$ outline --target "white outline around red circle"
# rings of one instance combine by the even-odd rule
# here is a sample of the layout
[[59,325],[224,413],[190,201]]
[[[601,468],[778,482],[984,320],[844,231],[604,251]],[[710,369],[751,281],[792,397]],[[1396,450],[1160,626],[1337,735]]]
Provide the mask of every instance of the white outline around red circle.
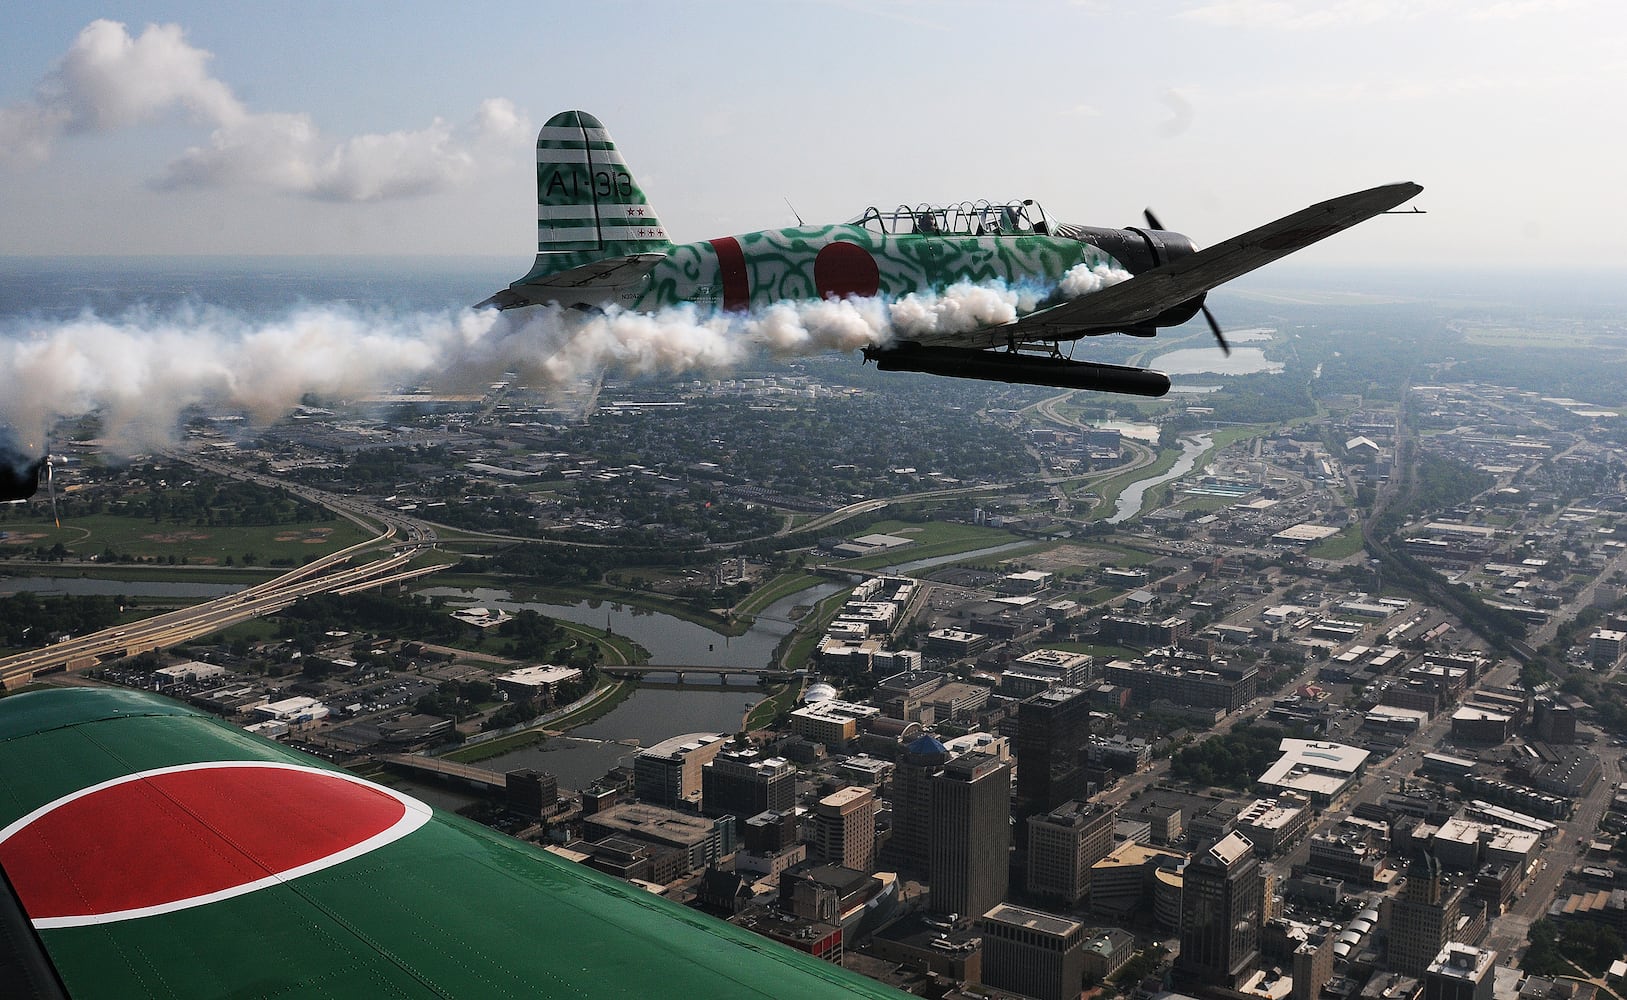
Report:
[[121,776],[78,790],[39,807],[0,830],[0,844],[45,815],[74,801],[110,787],[167,774],[198,770],[233,768],[266,768],[304,772],[323,777],[340,779],[389,796],[405,807],[402,817],[389,827],[366,839],[334,853],[286,870],[221,890],[168,902],[110,912],[32,919],[33,926],[42,930],[103,924],[177,911],[216,902],[288,882],[366,854],[408,835],[427,823],[433,813],[430,806],[408,795],[344,772],[279,761],[219,760],[156,768]]

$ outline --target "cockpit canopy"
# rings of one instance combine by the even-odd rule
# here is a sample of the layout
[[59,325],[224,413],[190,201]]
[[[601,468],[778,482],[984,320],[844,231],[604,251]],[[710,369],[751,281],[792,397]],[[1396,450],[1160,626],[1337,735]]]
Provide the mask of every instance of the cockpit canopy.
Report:
[[878,233],[892,235],[933,235],[976,236],[1048,234],[1051,228],[1042,208],[1035,200],[1026,200],[1001,203],[980,201],[944,206],[924,204],[914,207],[902,205],[892,211],[871,207],[850,223]]

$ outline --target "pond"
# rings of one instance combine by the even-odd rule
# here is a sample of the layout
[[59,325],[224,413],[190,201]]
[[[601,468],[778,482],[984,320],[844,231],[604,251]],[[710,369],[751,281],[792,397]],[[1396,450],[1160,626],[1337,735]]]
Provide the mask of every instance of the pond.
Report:
[[1232,350],[1229,356],[1214,348],[1191,348],[1175,350],[1158,356],[1151,361],[1149,366],[1172,376],[1204,374],[1239,375],[1265,373],[1280,373],[1284,367],[1282,363],[1268,360],[1262,348],[1240,347]]
[[1149,444],[1156,445],[1160,441],[1161,429],[1158,425],[1150,423],[1116,420],[1093,422],[1090,426],[1097,429],[1118,431],[1122,436]]

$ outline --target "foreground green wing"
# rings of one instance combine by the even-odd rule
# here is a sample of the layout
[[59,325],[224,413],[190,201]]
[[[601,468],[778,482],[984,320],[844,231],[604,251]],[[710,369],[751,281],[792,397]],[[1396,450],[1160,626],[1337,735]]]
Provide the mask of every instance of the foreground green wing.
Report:
[[[399,795],[156,696],[120,691],[66,688],[0,700],[0,860],[27,923],[0,935],[12,948],[9,968],[23,968],[35,947],[72,997],[584,997],[621,996],[772,997],[899,996],[884,986]],[[381,814],[373,822],[388,829],[348,852],[315,858],[349,836],[343,816],[351,799]],[[222,886],[188,881],[238,877],[241,886]]]

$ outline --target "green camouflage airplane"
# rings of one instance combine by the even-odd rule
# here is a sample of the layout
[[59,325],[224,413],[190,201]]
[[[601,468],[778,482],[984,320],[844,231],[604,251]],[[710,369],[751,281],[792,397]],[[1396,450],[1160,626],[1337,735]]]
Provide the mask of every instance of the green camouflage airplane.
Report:
[[1230,350],[1203,301],[1207,290],[1402,204],[1423,189],[1414,183],[1397,183],[1337,197],[1201,251],[1184,235],[1163,230],[1149,211],[1147,228],[1095,228],[1052,222],[1035,201],[871,209],[847,224],[776,229],[688,244],[672,243],[604,126],[588,113],[568,110],[551,118],[537,136],[538,252],[530,272],[480,304],[506,310],[546,304],[650,312],[687,303],[701,312],[752,310],[780,302],[854,296],[895,300],[912,293],[941,293],[960,283],[988,284],[1026,291],[1008,322],[896,340],[864,351],[881,369],[1159,396],[1169,390],[1168,376],[1146,369],[1071,361],[1060,356],[1059,342],[1114,332],[1146,337],[1204,314],[1222,349]]
[[475,824],[152,694],[108,689],[66,688],[14,695],[0,701],[0,996],[7,998],[437,998],[675,997],[750,998],[904,997],[888,987]]

